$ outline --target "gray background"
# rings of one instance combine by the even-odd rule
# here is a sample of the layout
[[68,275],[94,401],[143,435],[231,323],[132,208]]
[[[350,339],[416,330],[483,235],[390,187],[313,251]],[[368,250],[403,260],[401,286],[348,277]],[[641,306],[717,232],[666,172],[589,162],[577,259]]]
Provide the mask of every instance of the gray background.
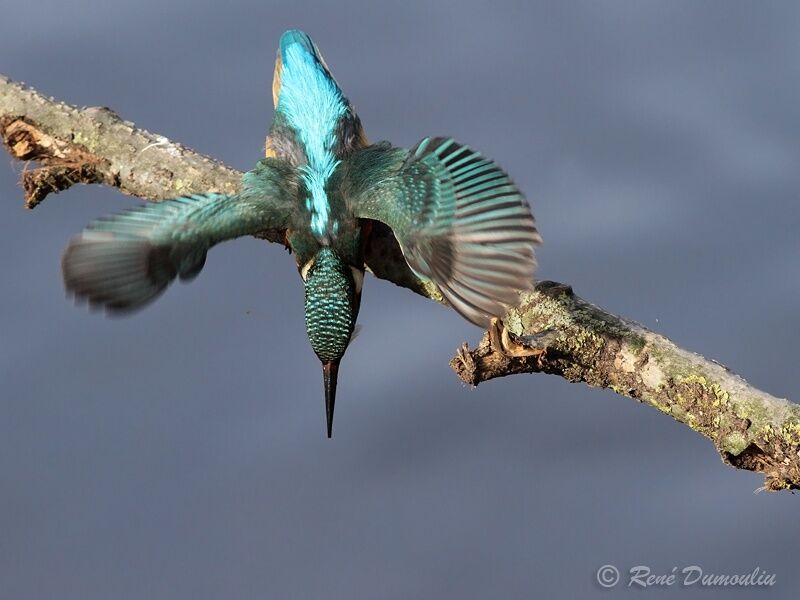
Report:
[[[659,574],[694,563],[716,573],[748,572],[757,566],[777,575],[777,586],[759,593],[788,598],[799,585],[797,496],[753,493],[763,479],[722,465],[709,442],[648,406],[548,376],[515,377],[467,390],[446,365],[462,340],[476,341],[480,332],[453,313],[373,277],[365,284],[361,333],[343,363],[334,440],[325,440],[320,368],[304,334],[301,284],[292,262],[280,248],[247,238],[215,249],[197,282],[172,287],[158,303],[128,320],[108,320],[65,301],[59,274],[60,251],[87,221],[137,202],[112,190],[82,186],[51,198],[33,213],[23,210],[15,164],[3,153],[0,185],[0,599],[247,598],[456,598],[613,597],[594,582],[599,565],[649,565]],[[0,71],[74,104],[109,106],[138,124],[246,170],[259,158],[271,116],[270,82],[280,32],[297,26],[312,34],[372,137],[408,146],[427,134],[452,134],[503,164],[531,198],[544,238],[539,276],[573,284],[579,294],[721,362],[778,396],[800,399],[797,371],[800,152],[799,13],[791,4],[733,3],[325,3],[130,2],[4,2],[0,34]],[[747,597],[757,592],[670,589],[667,594]]]

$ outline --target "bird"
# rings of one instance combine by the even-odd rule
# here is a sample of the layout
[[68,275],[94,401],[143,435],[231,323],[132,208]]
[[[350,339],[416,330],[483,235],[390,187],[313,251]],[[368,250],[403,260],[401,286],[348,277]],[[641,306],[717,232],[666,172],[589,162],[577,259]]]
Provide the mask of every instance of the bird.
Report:
[[419,282],[435,286],[448,305],[473,324],[484,327],[519,303],[520,292],[532,288],[536,263],[534,249],[541,241],[528,200],[498,164],[449,137],[426,137],[409,150],[383,142],[370,144],[359,118],[312,39],[304,31],[290,30],[281,35],[272,82],[274,113],[265,144],[265,156],[243,176],[241,190],[235,194],[194,194],[148,204],[94,221],[68,243],[62,258],[62,276],[68,294],[112,314],[127,314],[152,302],[176,279],[191,281],[203,268],[208,250],[225,240],[277,230],[293,256],[304,287],[306,332],[311,346],[322,365],[327,437],[331,439],[339,366],[355,332],[367,259],[365,249],[377,228],[388,228],[402,251],[402,259]]

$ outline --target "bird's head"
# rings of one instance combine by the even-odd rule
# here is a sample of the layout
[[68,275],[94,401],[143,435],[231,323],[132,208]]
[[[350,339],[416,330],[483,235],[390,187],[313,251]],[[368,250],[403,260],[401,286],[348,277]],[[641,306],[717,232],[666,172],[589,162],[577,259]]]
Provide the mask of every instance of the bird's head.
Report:
[[351,340],[359,310],[363,272],[344,263],[334,251],[324,246],[301,270],[301,276],[305,283],[305,316],[307,333],[312,347],[322,363],[323,371],[328,437],[331,437],[333,416],[339,363]]
[[368,145],[367,139],[358,117],[337,83],[317,46],[307,34],[298,30],[291,30],[284,33],[281,37],[275,65],[272,89],[274,107],[293,128],[305,146],[310,159],[318,158],[312,155],[332,151],[337,154]]

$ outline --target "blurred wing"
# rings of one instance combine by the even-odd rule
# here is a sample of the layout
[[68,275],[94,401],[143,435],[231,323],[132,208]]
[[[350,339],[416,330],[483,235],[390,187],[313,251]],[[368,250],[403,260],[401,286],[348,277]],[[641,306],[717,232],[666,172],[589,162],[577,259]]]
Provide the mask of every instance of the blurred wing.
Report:
[[288,196],[285,168],[270,165],[268,159],[245,175],[243,191],[237,195],[206,194],[186,196],[134,208],[99,220],[91,224],[67,246],[62,261],[63,278],[67,290],[95,305],[102,305],[110,312],[125,312],[138,309],[154,299],[178,276],[185,281],[193,278],[202,270],[208,249],[220,242],[269,229],[284,229],[291,206]]
[[486,326],[491,317],[503,317],[507,306],[519,303],[518,291],[532,288],[535,266],[534,247],[541,242],[528,204],[519,190],[497,164],[449,138],[425,138],[410,152],[379,144],[354,153],[347,166],[349,185],[348,201],[355,216],[383,222],[391,228],[399,243],[409,267],[419,276],[434,282],[451,305],[463,316],[477,325]]

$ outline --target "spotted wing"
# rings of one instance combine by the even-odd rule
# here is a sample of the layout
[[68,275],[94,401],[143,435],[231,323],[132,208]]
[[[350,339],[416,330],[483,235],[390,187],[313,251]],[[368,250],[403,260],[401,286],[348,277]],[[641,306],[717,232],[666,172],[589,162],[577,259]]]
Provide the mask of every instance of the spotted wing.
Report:
[[517,305],[519,298],[518,291],[532,288],[535,265],[534,247],[541,242],[528,204],[521,192],[497,164],[449,138],[426,138],[410,151],[378,145],[356,152],[346,165],[349,186],[348,203],[357,217],[381,221],[390,227],[398,241],[408,266],[420,277],[434,282],[454,309],[476,325],[485,326],[491,317],[504,315],[509,305]]
[[290,173],[275,161],[266,158],[255,170],[245,175],[243,190],[239,195],[208,194],[187,196],[149,204],[98,220],[90,225],[69,243],[62,258],[62,272],[66,288],[78,298],[103,307],[110,312],[126,312],[140,308],[156,298],[177,277],[187,281],[198,275],[204,265],[207,251],[219,242],[270,229],[284,228],[291,206],[287,183]]

